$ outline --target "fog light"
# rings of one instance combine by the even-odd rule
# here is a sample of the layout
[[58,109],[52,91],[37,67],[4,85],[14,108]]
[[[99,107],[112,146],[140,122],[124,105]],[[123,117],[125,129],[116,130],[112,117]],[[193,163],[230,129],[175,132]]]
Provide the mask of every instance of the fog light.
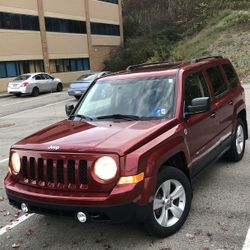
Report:
[[21,209],[23,213],[28,213],[29,210],[26,204],[24,203],[21,204]]
[[77,218],[79,222],[84,223],[87,221],[87,217],[85,213],[81,212],[78,212],[77,214]]

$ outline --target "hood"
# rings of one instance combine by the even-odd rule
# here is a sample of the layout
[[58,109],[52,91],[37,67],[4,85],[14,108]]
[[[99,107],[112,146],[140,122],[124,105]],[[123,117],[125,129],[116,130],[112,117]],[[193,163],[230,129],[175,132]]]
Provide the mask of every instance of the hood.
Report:
[[173,127],[176,122],[173,118],[172,120],[136,121],[108,121],[88,122],[64,120],[48,127],[24,139],[11,147],[15,149],[30,150],[45,151],[56,150],[56,152],[103,152],[116,153],[120,155],[123,155],[138,148],[159,135],[164,131]]

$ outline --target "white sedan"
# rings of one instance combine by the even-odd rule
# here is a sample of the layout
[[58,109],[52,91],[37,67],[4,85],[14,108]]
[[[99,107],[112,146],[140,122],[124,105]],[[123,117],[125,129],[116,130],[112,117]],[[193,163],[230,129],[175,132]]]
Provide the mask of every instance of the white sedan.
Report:
[[59,92],[63,90],[63,84],[61,80],[57,78],[55,78],[46,73],[31,73],[27,74],[24,74],[19,76],[9,83],[8,88],[8,92],[9,94],[13,94],[17,96],[21,96],[23,94],[30,94],[35,97],[36,96],[43,92],[51,92],[55,91]]

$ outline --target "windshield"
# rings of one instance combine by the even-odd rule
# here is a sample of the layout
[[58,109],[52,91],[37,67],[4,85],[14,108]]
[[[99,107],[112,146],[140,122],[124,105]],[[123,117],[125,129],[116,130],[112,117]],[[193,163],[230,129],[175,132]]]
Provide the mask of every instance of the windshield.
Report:
[[93,74],[89,74],[80,76],[77,80],[92,81],[96,79],[100,74],[101,73],[97,73]]
[[174,108],[175,77],[176,76],[165,76],[163,77],[145,78],[114,80],[101,79],[95,83],[93,87],[89,91],[79,105],[73,116],[87,117],[93,119],[108,119],[112,118],[117,119],[122,119],[126,116],[127,118],[148,119],[171,117],[173,116]]
[[14,81],[21,81],[29,79],[31,75],[25,74],[23,75],[21,75],[14,79]]

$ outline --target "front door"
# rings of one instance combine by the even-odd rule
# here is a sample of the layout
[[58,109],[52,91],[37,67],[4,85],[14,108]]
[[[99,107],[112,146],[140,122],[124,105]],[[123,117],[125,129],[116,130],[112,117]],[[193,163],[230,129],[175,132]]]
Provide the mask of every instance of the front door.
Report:
[[205,79],[203,72],[197,72],[191,73],[185,77],[184,86],[184,111],[186,114],[186,142],[190,151],[192,171],[192,175],[194,175],[200,171],[204,165],[205,165],[209,162],[205,162],[203,156],[209,154],[212,150],[218,139],[216,136],[216,132],[218,128],[218,120],[215,113],[216,106],[212,104],[210,111],[198,114],[191,115],[187,115],[188,107],[191,103],[193,99],[201,97],[211,97],[208,86]]

